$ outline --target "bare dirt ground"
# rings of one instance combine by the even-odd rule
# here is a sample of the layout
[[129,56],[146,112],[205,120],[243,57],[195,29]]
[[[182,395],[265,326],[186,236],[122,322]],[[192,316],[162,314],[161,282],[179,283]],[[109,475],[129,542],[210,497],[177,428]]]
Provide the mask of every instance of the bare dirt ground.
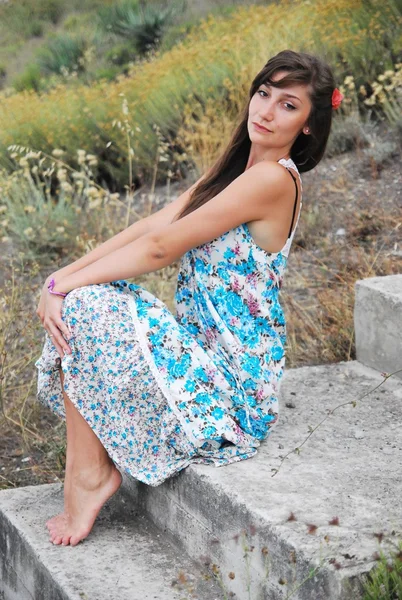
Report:
[[[376,165],[359,151],[352,151],[330,159],[325,159],[311,172],[303,174],[303,205],[301,217],[290,254],[288,266],[281,294],[287,321],[289,342],[287,368],[355,358],[353,335],[353,283],[360,278],[402,272],[402,191],[401,152]],[[36,402],[32,393],[32,407],[29,425],[31,433],[24,432],[24,428],[4,420],[0,422],[0,488],[15,487],[62,481],[64,476],[65,446],[65,424],[46,408]],[[193,182],[184,181],[172,185],[170,194],[174,198]],[[162,206],[166,200],[166,194],[157,189],[152,212]],[[173,308],[173,297],[175,282],[173,278],[168,284],[169,307]],[[0,249],[3,260],[7,255],[7,247]],[[141,213],[145,207],[139,205],[135,208]]]

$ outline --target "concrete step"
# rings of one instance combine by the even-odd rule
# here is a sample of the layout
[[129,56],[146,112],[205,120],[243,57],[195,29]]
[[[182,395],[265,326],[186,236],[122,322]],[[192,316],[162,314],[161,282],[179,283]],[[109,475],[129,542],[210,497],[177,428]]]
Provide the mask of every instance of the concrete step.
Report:
[[49,517],[61,511],[63,504],[62,484],[51,484],[0,491],[0,600],[218,600],[222,598],[221,587],[165,538],[144,515],[139,515],[134,504],[118,494],[104,506],[89,537],[83,543],[73,547],[54,546],[50,543],[45,523]]
[[400,371],[394,375],[402,380],[402,273],[393,275],[373,277],[356,281],[355,286],[354,321],[356,344],[356,357],[358,361],[375,369],[389,373]]
[[[281,422],[252,459],[217,468],[209,465],[193,465],[158,487],[149,487],[125,475],[123,493],[129,498],[135,498],[141,511],[150,516],[154,523],[183,547],[183,551],[196,560],[216,563],[220,569],[223,587],[235,593],[242,600],[278,600],[290,597],[294,600],[355,600],[361,597],[361,576],[375,565],[373,554],[380,548],[378,534],[384,535],[381,547],[385,550],[402,537],[402,513],[399,506],[402,493],[402,441],[401,412],[402,390],[399,380],[391,377],[385,381],[379,372],[356,361],[285,370],[280,394]],[[350,404],[336,410],[302,447],[309,431],[339,404],[357,401],[355,408]],[[283,456],[299,447],[301,453],[292,453],[273,476]]]
[[[5,600],[229,600],[356,600],[361,597],[361,576],[376,565],[372,554],[381,548],[385,550],[402,537],[401,497],[402,431],[400,413],[402,390],[399,379],[389,378],[384,382],[380,372],[355,361],[285,370],[280,393],[280,423],[252,459],[217,468],[206,465],[192,465],[157,488],[147,486],[125,474],[122,488],[103,509],[90,535],[83,543],[73,548],[54,546],[49,542],[44,522],[63,508],[61,484],[28,487],[0,492],[0,599]],[[340,407],[303,443],[311,429],[339,405],[354,401],[358,404]],[[182,586],[171,584],[186,578],[194,593]],[[217,576],[216,582],[206,578],[212,567]],[[296,448],[301,452],[290,454],[281,466],[281,458]]]

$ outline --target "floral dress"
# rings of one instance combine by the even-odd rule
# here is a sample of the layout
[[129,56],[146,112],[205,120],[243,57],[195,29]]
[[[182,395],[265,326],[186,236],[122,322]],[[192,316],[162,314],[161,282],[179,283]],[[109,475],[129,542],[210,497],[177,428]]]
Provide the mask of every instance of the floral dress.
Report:
[[[38,399],[65,420],[65,413],[59,369],[63,371],[65,392],[93,430],[116,465],[135,478],[154,487],[193,462],[220,466],[252,457],[278,420],[278,393],[285,363],[286,323],[279,296],[290,248],[300,215],[299,211],[295,227],[282,250],[275,253],[266,252],[255,243],[245,223],[210,241],[186,252],[181,258],[175,295],[176,315],[172,314],[164,303],[143,287],[123,280],[85,286],[71,291],[63,300],[62,315],[73,335],[69,343],[72,351],[61,359],[47,334],[42,354],[35,364],[38,370]],[[280,163],[298,173],[296,166],[291,159],[280,159]]]

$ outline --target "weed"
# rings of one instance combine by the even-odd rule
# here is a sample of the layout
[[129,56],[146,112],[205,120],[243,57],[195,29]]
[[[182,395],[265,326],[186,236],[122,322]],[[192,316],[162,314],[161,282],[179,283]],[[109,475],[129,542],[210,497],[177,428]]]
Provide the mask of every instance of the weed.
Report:
[[398,544],[394,544],[394,549],[387,554],[381,549],[374,558],[378,561],[377,566],[373,569],[364,577],[363,582],[364,591],[363,594],[363,600],[400,600],[402,597],[402,541]]

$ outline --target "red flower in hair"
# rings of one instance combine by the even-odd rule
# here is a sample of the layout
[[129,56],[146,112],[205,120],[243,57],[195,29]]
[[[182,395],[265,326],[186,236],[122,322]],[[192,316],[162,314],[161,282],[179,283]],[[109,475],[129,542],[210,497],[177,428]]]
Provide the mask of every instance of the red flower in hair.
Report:
[[335,88],[332,95],[332,107],[335,109],[339,108],[340,105],[344,97],[344,95],[340,92],[338,88]]

